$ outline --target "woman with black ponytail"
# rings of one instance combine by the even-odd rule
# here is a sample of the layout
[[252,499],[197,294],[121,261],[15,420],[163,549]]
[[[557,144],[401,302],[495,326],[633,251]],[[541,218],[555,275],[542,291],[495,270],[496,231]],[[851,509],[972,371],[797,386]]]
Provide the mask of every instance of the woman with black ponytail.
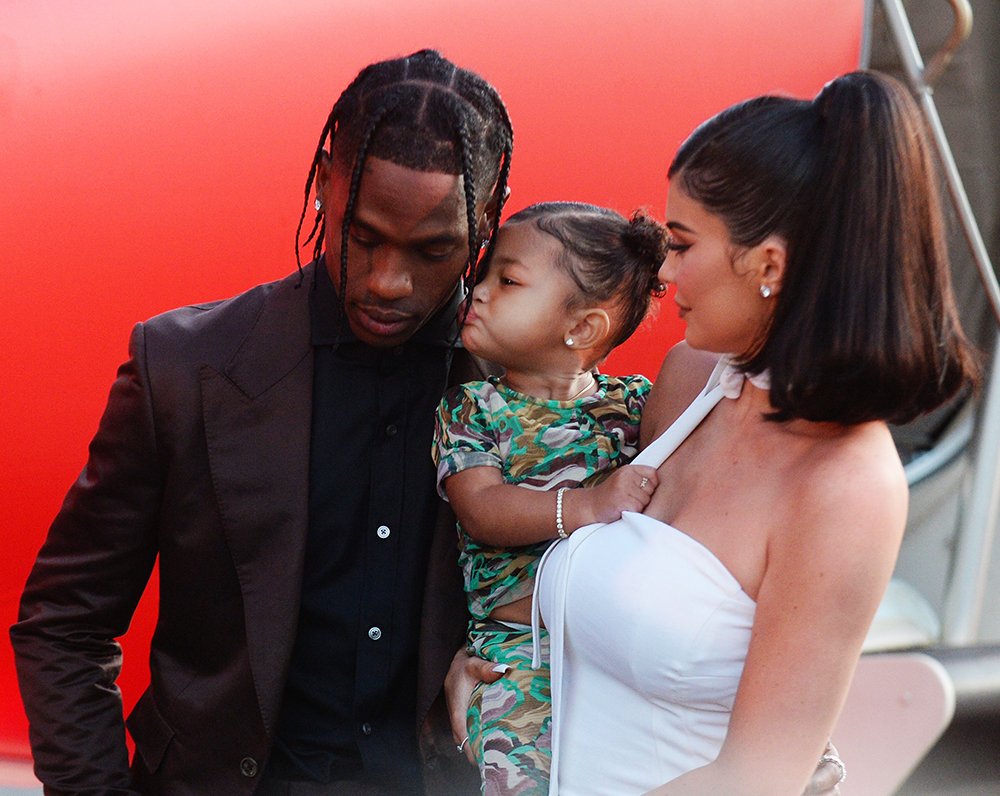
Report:
[[892,572],[907,516],[907,484],[886,423],[906,421],[941,404],[976,376],[976,367],[955,313],[934,165],[919,110],[903,86],[885,76],[856,72],[829,83],[813,101],[761,96],[728,109],[701,125],[681,147],[671,167],[667,217],[669,251],[659,276],[676,287],[675,302],[687,324],[686,339],[668,354],[643,414],[640,465],[658,468],[658,484],[646,507],[611,524],[589,526],[549,549],[537,576],[536,600],[550,636],[554,711],[552,792],[561,796],[612,794],[800,794],[842,708],[866,632]]

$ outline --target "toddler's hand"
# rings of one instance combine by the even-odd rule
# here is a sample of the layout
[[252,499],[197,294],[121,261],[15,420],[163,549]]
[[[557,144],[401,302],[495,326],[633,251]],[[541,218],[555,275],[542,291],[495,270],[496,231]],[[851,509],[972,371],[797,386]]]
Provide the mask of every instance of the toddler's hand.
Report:
[[611,522],[620,518],[623,511],[641,512],[649,502],[658,484],[656,469],[642,465],[628,465],[620,468],[610,475],[606,480],[596,487],[576,491],[581,499],[585,512],[592,517],[591,522]]

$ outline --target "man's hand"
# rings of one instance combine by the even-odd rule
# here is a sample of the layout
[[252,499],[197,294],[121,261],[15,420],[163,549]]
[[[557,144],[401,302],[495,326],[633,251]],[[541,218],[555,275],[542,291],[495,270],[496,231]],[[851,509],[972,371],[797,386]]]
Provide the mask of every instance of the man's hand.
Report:
[[840,759],[836,748],[829,742],[817,767],[804,791],[802,796],[836,796],[840,795],[839,783],[845,778],[846,770]]
[[470,763],[476,764],[468,741],[467,722],[467,715],[469,704],[473,690],[480,682],[491,683],[501,678],[508,668],[502,664],[498,665],[486,660],[468,655],[462,648],[455,655],[446,677],[444,687],[454,740],[457,747],[461,747]]

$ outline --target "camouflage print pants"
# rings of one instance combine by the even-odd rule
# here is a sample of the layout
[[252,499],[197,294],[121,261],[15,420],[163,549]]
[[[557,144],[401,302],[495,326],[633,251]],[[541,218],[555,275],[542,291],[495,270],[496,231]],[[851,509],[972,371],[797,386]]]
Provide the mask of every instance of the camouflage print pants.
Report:
[[472,654],[512,668],[494,684],[480,684],[473,692],[469,706],[467,724],[471,747],[480,770],[483,796],[547,796],[551,756],[551,699],[548,660],[548,635],[542,630],[543,667],[535,671],[531,668],[532,642],[530,629],[516,628],[487,619],[472,621],[467,649]]

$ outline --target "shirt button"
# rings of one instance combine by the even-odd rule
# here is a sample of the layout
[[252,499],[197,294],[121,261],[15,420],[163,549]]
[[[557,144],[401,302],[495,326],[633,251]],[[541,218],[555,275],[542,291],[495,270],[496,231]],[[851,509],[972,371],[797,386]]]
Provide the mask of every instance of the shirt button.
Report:
[[390,535],[390,530],[386,525],[382,525],[378,527],[376,532],[378,537],[382,539],[387,539]]
[[364,735],[369,736],[372,734],[372,726],[367,722],[362,725],[361,729]]
[[368,636],[373,640],[378,640],[381,638],[382,632],[379,627],[371,627],[368,632]]
[[240,770],[243,775],[249,778],[252,778],[256,776],[259,770],[258,763],[253,758],[245,757],[240,761]]
[[395,435],[398,430],[396,424],[390,424],[386,426],[385,432],[387,436],[391,437]]

